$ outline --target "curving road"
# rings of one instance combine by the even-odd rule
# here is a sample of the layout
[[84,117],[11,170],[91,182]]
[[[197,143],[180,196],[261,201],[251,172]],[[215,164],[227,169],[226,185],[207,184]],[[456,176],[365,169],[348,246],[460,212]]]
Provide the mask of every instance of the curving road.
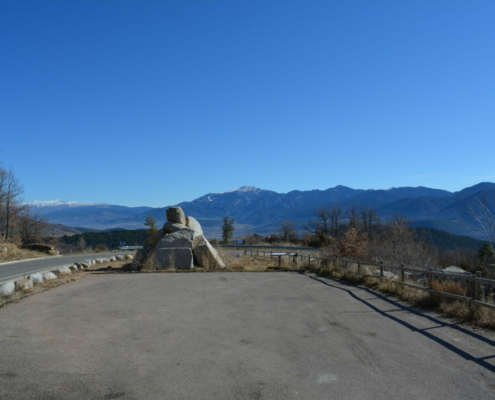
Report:
[[41,258],[16,261],[4,263],[0,263],[0,283],[25,275],[36,272],[47,270],[58,267],[65,266],[70,266],[76,262],[80,262],[87,259],[104,258],[114,256],[120,254],[128,254],[128,252],[121,252],[115,253],[101,253],[64,256],[53,256]]

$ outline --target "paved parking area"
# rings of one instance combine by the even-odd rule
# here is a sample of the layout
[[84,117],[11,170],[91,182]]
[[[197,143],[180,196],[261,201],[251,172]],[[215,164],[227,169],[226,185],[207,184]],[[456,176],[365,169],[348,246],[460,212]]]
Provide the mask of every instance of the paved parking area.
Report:
[[368,290],[313,276],[279,272],[275,273],[202,273],[93,275],[34,296],[0,310],[0,399],[334,399],[495,399],[495,338],[493,334],[469,329],[455,324],[432,313],[423,313]]

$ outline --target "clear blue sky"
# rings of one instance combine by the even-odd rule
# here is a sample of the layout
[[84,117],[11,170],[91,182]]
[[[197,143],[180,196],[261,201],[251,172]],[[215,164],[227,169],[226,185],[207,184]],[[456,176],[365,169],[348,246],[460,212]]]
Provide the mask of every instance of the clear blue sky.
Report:
[[482,181],[495,181],[495,1],[132,1],[0,1],[0,159],[5,167],[12,167],[25,188],[25,200],[70,200],[128,205],[164,206],[194,199],[206,193],[221,192],[246,185],[279,191],[324,189],[341,184],[355,188],[385,189],[394,186],[426,186],[455,191]]

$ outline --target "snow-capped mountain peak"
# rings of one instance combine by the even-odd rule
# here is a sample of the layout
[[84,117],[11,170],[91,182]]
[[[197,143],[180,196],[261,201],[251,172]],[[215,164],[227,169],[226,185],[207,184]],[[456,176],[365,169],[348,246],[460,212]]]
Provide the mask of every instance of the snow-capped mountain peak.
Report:
[[56,200],[46,201],[32,201],[24,203],[24,204],[33,208],[44,207],[74,207],[94,205],[101,205],[105,203],[84,203],[73,201],[66,201],[55,199]]
[[262,190],[252,186],[243,186],[237,189],[231,190],[222,193],[242,192],[244,192],[257,191]]

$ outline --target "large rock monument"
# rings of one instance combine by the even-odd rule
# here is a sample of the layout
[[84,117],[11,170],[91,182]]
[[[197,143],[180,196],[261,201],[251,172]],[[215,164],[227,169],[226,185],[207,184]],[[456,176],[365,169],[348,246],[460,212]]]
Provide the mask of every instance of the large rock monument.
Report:
[[206,239],[203,234],[201,226],[197,220],[190,216],[186,218],[183,210],[179,207],[171,207],[166,210],[167,221],[162,228],[143,242],[143,250],[138,250],[134,259],[134,263],[139,265],[141,268],[158,270],[165,269],[193,269],[195,265],[209,270],[226,268],[224,264],[217,252]]

